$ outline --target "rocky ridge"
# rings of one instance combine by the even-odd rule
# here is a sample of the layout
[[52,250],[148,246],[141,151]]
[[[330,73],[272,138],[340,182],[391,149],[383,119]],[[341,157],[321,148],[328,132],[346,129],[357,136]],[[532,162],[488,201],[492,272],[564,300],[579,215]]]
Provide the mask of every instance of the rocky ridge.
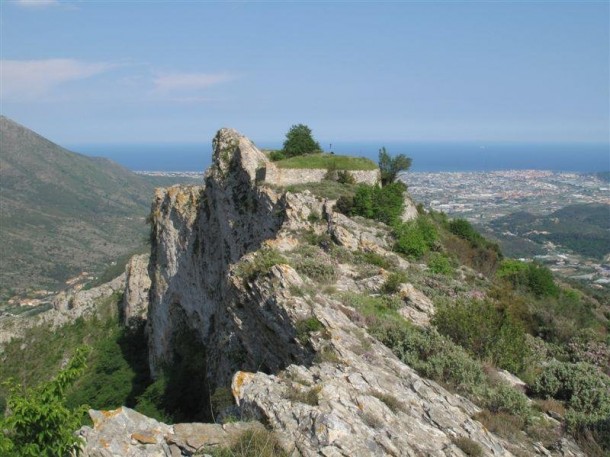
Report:
[[[268,160],[248,139],[232,129],[221,129],[214,140],[214,163],[206,174],[205,186],[173,187],[157,190],[152,208],[153,245],[148,270],[151,279],[147,319],[151,370],[158,374],[162,366],[180,357],[179,335],[192,334],[204,348],[207,390],[230,387],[236,404],[227,408],[217,419],[232,416],[260,421],[274,431],[288,455],[323,456],[415,455],[464,456],[457,439],[469,439],[478,444],[484,455],[509,456],[517,452],[530,455],[583,455],[573,443],[564,440],[551,451],[540,445],[526,448],[506,442],[472,418],[480,409],[468,400],[421,376],[398,359],[391,351],[367,333],[356,310],[339,297],[341,293],[378,294],[390,272],[378,266],[353,264],[358,253],[372,253],[403,270],[411,266],[392,252],[389,230],[382,225],[344,216],[333,211],[334,202],[304,192],[296,194],[256,183],[256,173]],[[194,451],[186,446],[170,449],[168,438],[175,427],[139,419],[137,428],[116,429],[124,414],[103,414],[93,411],[94,427],[83,429],[86,456],[192,455]],[[401,285],[399,313],[419,325],[426,325],[434,310],[432,301],[412,284]],[[131,268],[129,297],[136,297],[141,310],[144,291],[137,292],[144,268]],[[132,437],[135,432],[154,438],[143,440]],[[303,322],[318,324],[304,331]],[[107,444],[114,440],[124,447]],[[200,429],[200,440],[208,433]]]

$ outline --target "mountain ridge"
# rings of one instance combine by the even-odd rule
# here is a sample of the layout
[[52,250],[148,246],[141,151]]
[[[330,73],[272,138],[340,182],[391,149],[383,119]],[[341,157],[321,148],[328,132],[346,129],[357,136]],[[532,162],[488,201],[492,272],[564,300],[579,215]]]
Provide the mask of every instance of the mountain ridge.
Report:
[[154,185],[108,159],[88,157],[64,148],[4,116],[0,116],[0,126],[2,153],[0,157],[0,219],[2,226],[0,237],[3,259],[0,265],[0,297],[5,299],[13,293],[33,288],[59,289],[67,279],[84,271],[97,273],[116,258],[140,247],[146,231],[144,221],[149,205],[148,196],[154,189]]

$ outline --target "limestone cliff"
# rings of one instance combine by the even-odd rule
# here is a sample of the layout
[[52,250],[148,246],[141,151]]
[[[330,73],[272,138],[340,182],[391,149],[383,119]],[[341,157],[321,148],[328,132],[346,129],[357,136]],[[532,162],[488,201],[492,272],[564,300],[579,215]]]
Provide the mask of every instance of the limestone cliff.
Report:
[[[563,440],[552,452],[540,445],[509,444],[472,418],[479,409],[473,403],[422,377],[369,334],[361,317],[341,296],[346,293],[353,297],[379,294],[390,272],[382,267],[357,261],[366,253],[401,271],[410,264],[389,250],[392,242],[388,227],[357,218],[351,219],[332,210],[335,203],[306,192],[295,194],[256,182],[257,172],[268,160],[249,140],[233,130],[223,128],[214,138],[214,157],[203,186],[175,187],[157,190],[152,207],[152,249],[149,266],[150,284],[148,319],[150,365],[154,374],[181,357],[180,336],[191,335],[205,352],[205,384],[200,387],[211,393],[218,387],[230,387],[236,404],[224,413],[257,420],[274,430],[288,455],[361,456],[465,455],[457,444],[461,438],[475,441],[485,455],[583,455],[574,444]],[[127,454],[105,453],[96,448],[105,427],[112,430],[111,417],[86,430],[87,455],[191,455],[188,447],[169,448],[173,438],[156,433],[164,427],[155,424],[156,435],[147,443],[130,441],[140,450]],[[418,325],[426,325],[434,309],[432,301],[412,284],[404,283],[399,290],[398,312]],[[112,435],[112,441],[129,447],[129,440],[117,434]],[[469,294],[453,284],[437,284],[458,293]],[[416,272],[426,267],[413,266]]]

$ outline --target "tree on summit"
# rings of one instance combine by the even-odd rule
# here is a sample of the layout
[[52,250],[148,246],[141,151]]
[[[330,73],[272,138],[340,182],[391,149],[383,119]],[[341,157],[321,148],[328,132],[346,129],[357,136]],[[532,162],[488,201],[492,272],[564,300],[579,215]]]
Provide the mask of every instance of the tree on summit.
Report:
[[313,139],[311,128],[303,124],[298,124],[292,126],[286,135],[286,139],[283,145],[283,153],[288,157],[292,157],[311,153],[320,152],[321,150],[319,143]]
[[381,174],[382,187],[394,182],[397,176],[400,171],[406,171],[411,167],[412,159],[402,154],[393,157],[387,152],[385,147],[382,147],[379,151],[379,162],[378,162]]

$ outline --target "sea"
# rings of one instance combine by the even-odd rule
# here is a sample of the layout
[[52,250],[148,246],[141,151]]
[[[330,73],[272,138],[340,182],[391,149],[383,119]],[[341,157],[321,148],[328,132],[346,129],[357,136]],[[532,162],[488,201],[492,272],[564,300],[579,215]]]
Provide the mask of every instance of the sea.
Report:
[[[377,142],[345,142],[321,143],[324,150],[336,153],[370,158],[376,162],[379,150],[383,145],[390,155],[404,154],[413,159],[411,172],[452,172],[514,170],[547,170],[565,172],[599,172],[610,171],[610,144],[532,144],[510,143],[449,143]],[[212,149],[210,144],[118,144],[72,145],[69,149],[86,155],[104,157],[112,160],[133,171],[186,171],[193,172],[204,171],[211,163]],[[282,144],[271,142],[261,142],[256,145],[262,149],[280,149]]]

